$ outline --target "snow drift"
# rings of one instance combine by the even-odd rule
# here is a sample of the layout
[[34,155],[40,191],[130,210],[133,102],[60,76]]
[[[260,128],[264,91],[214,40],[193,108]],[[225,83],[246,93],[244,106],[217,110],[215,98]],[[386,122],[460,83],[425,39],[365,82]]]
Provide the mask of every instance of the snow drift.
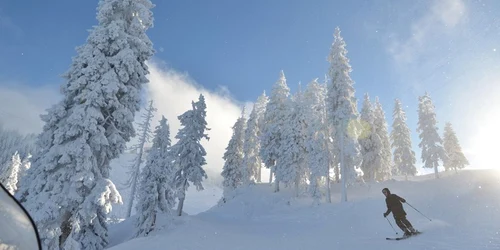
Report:
[[[499,225],[500,221],[500,172],[495,170],[465,170],[457,173],[441,173],[442,179],[432,179],[434,175],[418,176],[409,181],[399,181],[393,180],[380,183],[369,183],[350,188],[348,194],[349,202],[340,204],[340,186],[333,186],[333,203],[314,206],[311,198],[294,198],[292,190],[284,189],[278,193],[273,193],[270,184],[261,184],[240,190],[236,197],[195,216],[177,217],[172,220],[166,219],[162,227],[147,237],[128,240],[122,232],[132,231],[133,222],[127,221],[112,226],[110,234],[115,246],[110,248],[115,250],[148,249],[212,249],[216,250],[251,249],[455,249],[500,249]],[[432,222],[407,205],[403,205],[410,221],[422,234],[403,241],[386,241],[385,237],[396,236],[386,219],[382,215],[386,208],[381,189],[386,186],[393,192],[405,198],[407,202],[432,219]],[[393,218],[389,215],[390,222],[394,224]],[[401,231],[396,228],[401,236]]]

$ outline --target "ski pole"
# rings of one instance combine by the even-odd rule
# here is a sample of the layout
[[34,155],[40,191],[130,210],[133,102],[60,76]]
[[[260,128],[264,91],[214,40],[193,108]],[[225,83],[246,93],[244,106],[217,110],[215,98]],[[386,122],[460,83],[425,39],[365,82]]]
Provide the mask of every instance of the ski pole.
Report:
[[426,216],[417,209],[407,202],[405,203],[407,204],[418,212],[425,217],[431,221],[433,221],[431,219]]
[[393,230],[394,230],[397,235],[398,233],[394,228],[392,224],[388,218],[386,217],[385,217],[391,226]]

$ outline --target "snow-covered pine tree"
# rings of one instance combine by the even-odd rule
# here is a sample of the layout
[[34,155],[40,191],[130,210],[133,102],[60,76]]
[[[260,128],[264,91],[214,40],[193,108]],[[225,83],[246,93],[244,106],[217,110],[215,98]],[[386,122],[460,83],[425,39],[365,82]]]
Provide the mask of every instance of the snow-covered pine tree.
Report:
[[[333,169],[334,179],[336,183],[340,183],[340,172],[338,160],[340,160],[336,158],[334,147],[335,142],[333,138],[335,131],[332,124],[329,121],[329,116],[326,107],[328,104],[326,100],[328,97],[328,86],[331,80],[327,74],[325,74],[324,79],[321,85],[323,89],[323,95],[325,96],[325,104],[326,120],[328,135],[327,144],[329,155],[329,166],[328,175],[330,175]],[[329,203],[331,203],[330,184],[331,179],[330,176],[327,180],[327,193],[328,191],[327,198]]]
[[31,161],[32,155],[30,154],[28,154],[21,162],[20,168],[18,173],[18,177],[17,189],[20,189],[21,185],[23,185],[22,182],[25,176],[27,171],[30,169],[31,165]]
[[98,25],[91,30],[86,44],[78,48],[70,69],[64,76],[66,81],[61,88],[64,99],[48,110],[48,114],[41,117],[45,124],[39,139],[39,149],[25,178],[28,185],[20,190],[18,197],[33,216],[38,228],[44,249],[55,249],[73,247],[70,249],[104,249],[108,242],[106,217],[111,210],[112,203],[121,203],[121,197],[110,178],[110,161],[116,158],[124,151],[126,144],[135,134],[133,126],[135,113],[140,109],[141,91],[148,80],[145,76],[149,73],[146,62],[154,53],[151,42],[145,32],[152,26],[153,19],[151,9],[154,5],[148,0],[99,0],[97,15]]
[[361,153],[363,158],[362,163],[360,167],[363,172],[363,177],[365,181],[374,181],[376,177],[376,174],[379,170],[381,166],[381,159],[380,155],[382,148],[382,142],[379,136],[376,132],[375,123],[375,114],[373,105],[371,103],[368,93],[365,93],[363,105],[360,116],[361,121],[360,122],[363,129],[359,137],[359,141],[361,148]]
[[445,161],[447,157],[442,144],[442,140],[438,133],[437,122],[436,118],[435,107],[432,102],[431,98],[427,92],[426,92],[424,96],[419,96],[418,123],[417,132],[419,132],[419,137],[421,141],[418,146],[422,149],[421,158],[424,164],[423,168],[434,168],[436,178],[439,178],[438,169],[439,161]]
[[400,101],[396,98],[393,114],[393,119],[392,130],[390,136],[392,144],[391,144],[394,151],[393,156],[395,167],[401,175],[404,175],[407,181],[408,176],[412,176],[416,175],[417,171],[415,166],[416,160],[415,154],[412,148],[410,129],[408,128],[406,115],[403,109]]
[[264,115],[268,101],[268,99],[264,92],[261,96],[260,95],[254,105],[247,124],[247,128],[245,131],[245,137],[243,150],[244,155],[243,164],[247,170],[249,174],[248,179],[244,179],[244,182],[247,181],[250,183],[261,182],[261,174],[262,160],[259,153],[261,147],[260,138],[262,134],[262,131],[264,119]]
[[178,216],[182,215],[183,204],[185,199],[185,194],[189,186],[189,182],[193,183],[196,187],[197,190],[203,190],[202,180],[208,176],[202,166],[206,164],[205,155],[206,157],[206,152],[204,148],[200,143],[203,138],[209,140],[209,136],[204,132],[210,129],[207,128],[206,115],[206,106],[204,96],[200,94],[198,102],[192,102],[192,109],[177,117],[183,127],[179,130],[175,138],[179,141],[172,147],[172,151],[175,155],[175,167],[176,171],[174,179],[175,186],[177,191],[177,195],[179,199],[178,208]]
[[137,227],[136,236],[144,236],[154,229],[158,213],[170,215],[175,204],[175,200],[173,182],[174,169],[170,150],[171,144],[169,126],[166,119],[163,115],[160,124],[155,128],[153,143],[151,150],[148,155],[146,163],[140,175],[140,179],[137,198],[136,210],[138,215],[136,223]]
[[447,122],[445,125],[444,132],[443,140],[444,140],[443,146],[446,153],[448,157],[444,162],[445,170],[449,170],[454,169],[456,173],[458,170],[463,168],[467,165],[469,165],[469,163],[463,152],[457,137],[452,127],[451,123]]
[[282,153],[277,156],[277,163],[275,171],[276,176],[276,180],[283,183],[287,186],[294,184],[295,188],[295,196],[299,196],[299,187],[302,182],[305,182],[306,172],[306,160],[307,158],[304,137],[307,127],[305,119],[305,111],[303,101],[303,93],[300,91],[287,102],[288,109],[285,114],[287,114],[284,120],[284,125],[281,130],[281,143],[280,152]]
[[328,171],[326,175],[327,201],[329,203],[331,203],[331,184],[332,178],[330,177],[331,173],[331,170],[333,170],[334,178],[335,182],[339,183],[340,179],[340,174],[338,160],[335,156],[334,145],[335,141],[333,140],[334,130],[333,125],[329,122],[328,113],[326,109],[327,104],[326,100],[328,96],[328,85],[330,81],[328,74],[325,74],[323,82],[321,83],[323,94],[325,98],[325,113],[326,117],[325,119],[327,134],[327,139],[326,146],[328,150],[328,163],[329,161]]
[[304,102],[305,108],[308,112],[305,114],[308,125],[306,132],[304,141],[307,152],[307,159],[306,159],[310,174],[310,191],[311,195],[317,204],[321,198],[320,185],[319,185],[321,177],[324,177],[329,179],[330,165],[328,145],[329,141],[329,135],[327,118],[326,113],[326,105],[325,101],[326,97],[326,85],[319,84],[315,78],[314,80],[309,83],[304,94]]
[[136,197],[136,188],[140,173],[140,168],[143,161],[144,147],[147,142],[149,142],[152,136],[151,133],[151,121],[154,115],[157,110],[153,105],[153,100],[151,100],[148,107],[145,109],[145,113],[141,114],[142,121],[139,125],[137,130],[139,135],[138,142],[131,149],[135,151],[136,155],[134,158],[130,167],[129,176],[126,186],[130,188],[130,196],[127,208],[126,214],[126,218],[129,218],[131,215],[133,204]]
[[21,167],[21,161],[18,152],[15,152],[11,159],[11,161],[3,171],[0,175],[0,182],[13,196],[17,190],[18,179],[18,175]]
[[377,180],[382,181],[389,179],[392,175],[393,164],[392,159],[392,155],[387,126],[387,122],[385,117],[385,113],[381,104],[377,96],[374,105],[374,121],[375,131],[379,138],[380,138],[381,146],[379,153],[380,161],[380,166],[377,168],[376,177]]
[[31,153],[35,152],[36,148],[34,145],[37,137],[33,134],[29,134],[25,136],[14,130],[9,130],[4,128],[0,121],[0,173],[4,167],[5,168],[11,164],[12,156],[17,152],[21,159],[25,158]]
[[[278,157],[282,154],[281,149],[282,140],[283,140],[282,130],[285,124],[288,110],[288,97],[290,93],[290,90],[286,83],[286,79],[283,71],[280,71],[280,77],[273,87],[270,99],[266,106],[266,110],[264,116],[264,126],[261,141],[261,147],[260,154],[264,163],[267,168],[270,168],[271,172],[270,182],[271,182],[273,173],[280,163],[277,161]],[[275,192],[279,192],[279,179],[275,178]]]
[[342,201],[347,201],[346,186],[354,181],[356,176],[355,167],[360,165],[361,161],[360,152],[360,148],[357,137],[356,131],[358,115],[356,100],[355,95],[354,83],[350,76],[351,68],[347,55],[346,44],[340,34],[340,29],[337,27],[334,34],[334,40],[328,60],[330,63],[329,73],[330,83],[328,86],[327,103],[327,113],[329,121],[334,129],[334,134],[335,146],[334,150],[335,158],[340,159],[342,180]]
[[232,193],[237,187],[241,186],[244,182],[244,178],[248,178],[248,171],[243,162],[244,155],[243,151],[246,122],[245,114],[245,110],[243,109],[241,117],[239,117],[232,128],[233,132],[232,136],[226,148],[226,152],[224,153],[223,158],[225,161],[221,175],[224,179],[223,183],[224,191],[224,198],[226,199],[231,198]]

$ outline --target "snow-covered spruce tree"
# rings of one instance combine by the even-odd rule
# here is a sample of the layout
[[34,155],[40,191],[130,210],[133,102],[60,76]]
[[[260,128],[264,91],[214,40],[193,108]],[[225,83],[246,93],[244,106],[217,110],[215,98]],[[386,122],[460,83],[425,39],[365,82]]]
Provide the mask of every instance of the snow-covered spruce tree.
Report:
[[[304,141],[307,152],[307,156],[306,160],[310,174],[310,191],[311,195],[317,204],[321,198],[321,195],[319,182],[322,176],[329,179],[329,153],[328,146],[329,140],[329,136],[325,102],[326,96],[325,86],[318,83],[316,79],[309,83],[304,94],[304,100],[305,110],[309,111],[305,115],[308,125],[305,134]],[[327,189],[329,188],[328,181],[327,183]]]
[[221,175],[224,179],[223,183],[224,191],[224,195],[223,195],[225,199],[230,199],[233,191],[238,187],[242,185],[246,176],[248,176],[248,171],[243,163],[244,152],[243,154],[244,139],[246,123],[246,119],[244,115],[244,109],[243,109],[241,117],[239,117],[232,128],[233,132],[232,136],[226,148],[226,152],[224,153],[223,158],[225,161]]
[[[282,154],[281,150],[281,146],[283,138],[282,130],[285,125],[288,109],[288,97],[290,93],[290,90],[286,83],[286,79],[283,71],[280,72],[280,77],[273,87],[269,102],[267,104],[264,116],[264,126],[261,141],[261,147],[260,154],[264,163],[267,168],[271,170],[270,184],[272,180],[272,174],[281,163],[277,161],[278,157]],[[279,192],[279,179],[275,178],[275,192]]]
[[360,147],[357,138],[356,129],[358,121],[357,120],[358,115],[355,94],[354,83],[350,76],[351,68],[347,55],[346,44],[340,34],[340,29],[337,27],[334,34],[334,40],[328,60],[330,62],[329,75],[331,81],[328,86],[327,103],[327,111],[329,122],[333,127],[334,131],[333,137],[335,141],[334,150],[335,158],[340,159],[342,180],[343,184],[342,201],[347,201],[347,195],[345,187],[354,181],[356,176],[355,167],[360,165],[361,160],[360,153]]
[[21,161],[18,152],[15,152],[11,159],[11,161],[3,171],[0,175],[0,182],[13,196],[17,190],[18,179],[18,175],[21,167]]
[[326,104],[327,106],[326,100],[328,96],[328,85],[330,81],[328,74],[325,74],[323,82],[321,83],[323,94],[325,98],[325,113],[326,117],[325,119],[327,134],[326,138],[327,138],[326,146],[328,151],[328,160],[329,164],[328,169],[326,180],[327,194],[327,199],[328,203],[331,203],[331,189],[330,185],[332,180],[331,176],[331,170],[333,170],[334,177],[334,181],[338,183],[340,179],[340,174],[338,160],[335,156],[334,145],[335,141],[333,139],[334,130],[333,125],[329,122],[328,113],[326,109]]
[[361,153],[363,158],[362,163],[360,167],[363,172],[363,177],[365,181],[374,181],[376,178],[376,174],[379,170],[381,166],[381,158],[380,154],[382,149],[382,142],[380,136],[376,133],[375,122],[375,115],[374,108],[371,103],[369,95],[365,93],[363,105],[360,116],[361,121],[360,122],[362,126],[363,130],[359,136],[359,141],[361,148]]
[[388,179],[392,176],[392,172],[393,166],[391,149],[388,131],[387,126],[388,128],[387,122],[385,117],[385,113],[381,104],[379,101],[378,97],[376,97],[374,108],[374,121],[375,131],[379,138],[380,138],[381,146],[379,153],[380,161],[380,165],[377,169],[376,176],[377,181],[383,181]]
[[135,134],[133,126],[135,113],[140,109],[141,90],[148,81],[146,76],[149,72],[145,62],[154,54],[151,42],[145,32],[152,26],[152,12],[153,4],[148,0],[100,0],[97,11],[98,25],[91,30],[86,44],[76,49],[78,54],[73,60],[71,67],[64,77],[66,81],[61,88],[64,99],[48,110],[48,114],[41,117],[45,124],[39,139],[39,149],[26,176],[26,188],[22,188],[18,197],[33,216],[41,236],[43,246],[47,249],[97,249],[104,249],[108,242],[106,218],[111,209],[111,203],[121,203],[121,197],[109,177],[111,160],[116,158],[124,151],[126,144]]
[[31,165],[31,161],[32,155],[30,154],[28,154],[21,162],[20,168],[18,172],[18,176],[17,178],[18,180],[17,185],[17,189],[20,189],[21,185],[23,185],[22,180],[23,180],[25,176],[27,171],[30,169]]
[[155,129],[153,143],[151,150],[148,155],[146,163],[140,175],[140,179],[137,198],[136,210],[138,215],[136,223],[137,229],[136,236],[144,236],[154,229],[158,214],[171,214],[173,208],[175,204],[174,188],[172,183],[174,171],[170,149],[171,149],[170,131],[166,118],[162,116],[160,123]]
[[21,159],[27,157],[31,153],[33,153],[36,149],[35,145],[36,136],[33,134],[29,134],[25,136],[14,130],[9,130],[4,128],[0,121],[0,172],[11,163],[12,157],[17,151]]
[[177,192],[177,196],[179,200],[178,207],[178,216],[182,215],[183,204],[185,199],[185,194],[189,186],[189,182],[193,183],[196,187],[197,190],[203,190],[202,180],[208,176],[202,166],[206,164],[205,155],[206,157],[206,152],[204,148],[200,143],[203,138],[209,140],[209,136],[204,132],[210,129],[207,128],[206,115],[206,106],[204,96],[200,94],[198,102],[192,102],[192,109],[187,111],[178,117],[183,128],[180,129],[175,137],[179,141],[172,147],[172,151],[175,155],[175,166],[176,172],[174,178],[174,182]]
[[452,123],[446,122],[444,130],[444,137],[443,135],[444,144],[443,142],[444,149],[448,157],[444,162],[444,166],[446,170],[454,169],[456,173],[458,170],[463,168],[467,165],[469,165],[469,163],[463,152],[457,137],[452,127]]
[[[323,82],[321,84],[323,90],[323,94],[325,97],[325,103],[326,120],[328,135],[328,141],[327,145],[329,153],[329,161],[330,169],[328,170],[329,176],[332,169],[333,171],[334,179],[337,184],[340,180],[340,172],[338,160],[336,157],[334,147],[335,142],[333,138],[335,131],[333,124],[330,123],[329,118],[328,112],[326,109],[326,107],[328,104],[326,100],[328,97],[328,87],[331,80],[328,75],[329,74],[325,74]],[[330,187],[329,183],[332,178],[327,178],[327,186]],[[331,204],[331,198],[329,195],[328,197],[327,197]],[[331,190],[328,188],[328,193]]]
[[421,157],[425,168],[434,168],[436,178],[439,178],[438,169],[439,161],[446,161],[447,156],[442,145],[442,140],[438,132],[435,108],[430,97],[426,91],[424,96],[419,96],[418,123],[417,132],[419,132],[419,137],[421,141],[418,146],[422,149]]
[[139,125],[137,130],[139,135],[138,142],[131,149],[135,151],[136,155],[134,158],[130,167],[129,176],[126,186],[131,189],[130,196],[127,208],[126,214],[126,218],[129,218],[131,215],[133,204],[136,197],[136,190],[137,184],[139,177],[140,171],[140,167],[143,162],[144,147],[147,142],[149,142],[152,136],[151,133],[151,121],[154,116],[154,114],[157,110],[153,105],[153,101],[151,100],[148,107],[145,109],[145,113],[141,114],[142,121]]
[[281,130],[281,143],[280,152],[282,153],[277,156],[277,163],[275,171],[276,178],[279,182],[284,183],[287,187],[294,183],[295,193],[296,198],[299,194],[299,187],[302,182],[305,182],[306,172],[306,150],[304,140],[305,132],[307,128],[305,118],[305,110],[303,106],[303,95],[300,91],[287,101],[288,111],[286,111],[285,123]]
[[264,92],[257,100],[253,107],[252,111],[249,118],[245,132],[245,138],[244,142],[243,151],[244,156],[243,163],[248,172],[248,177],[243,180],[249,182],[245,184],[261,182],[261,176],[262,160],[259,153],[261,147],[260,138],[262,134],[262,130],[264,119],[264,115],[268,101],[268,99]]
[[408,176],[412,176],[416,175],[417,171],[415,166],[416,160],[415,154],[412,148],[410,129],[408,128],[406,120],[407,120],[406,115],[403,109],[400,101],[396,98],[393,114],[393,119],[392,130],[390,136],[392,144],[391,145],[394,151],[393,155],[394,163],[395,168],[398,169],[399,174],[404,175],[407,181]]

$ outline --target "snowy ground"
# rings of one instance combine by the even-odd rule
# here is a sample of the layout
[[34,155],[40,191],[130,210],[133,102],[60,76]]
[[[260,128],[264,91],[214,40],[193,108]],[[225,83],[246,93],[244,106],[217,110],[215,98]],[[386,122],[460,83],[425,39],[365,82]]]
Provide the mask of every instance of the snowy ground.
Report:
[[[123,200],[123,205],[113,205],[113,209],[110,215],[111,218],[124,218],[126,214],[127,209],[130,198],[130,188],[125,187],[124,183],[128,180],[128,168],[135,155],[130,153],[124,153],[117,159],[111,162],[112,171],[111,172],[111,179],[117,188]],[[222,195],[222,189],[208,182],[209,183],[204,183],[205,190],[201,191],[197,191],[193,188],[190,188],[187,193],[184,207],[184,211],[190,215],[194,215],[207,210],[215,205]],[[133,207],[132,214],[135,214],[135,204]]]
[[[306,198],[293,199],[289,190],[274,194],[268,184],[259,185],[243,191],[239,196],[222,206],[217,206],[207,211],[194,216],[176,217],[174,223],[165,223],[163,228],[155,232],[151,236],[127,241],[133,231],[133,223],[127,221],[111,226],[110,231],[112,250],[153,249],[212,249],[216,250],[255,249],[451,249],[455,250],[468,249],[500,249],[500,173],[493,170],[466,170],[457,174],[448,173],[439,180],[431,179],[433,175],[417,177],[411,181],[392,181],[355,187],[349,190],[349,203],[339,203],[339,187],[335,186],[333,197],[335,203],[312,206],[312,201]],[[386,219],[382,215],[386,208],[381,189],[386,186],[393,192],[405,198],[412,205],[433,220],[430,221],[405,204],[409,219],[422,234],[403,241],[385,241],[386,237],[396,236]],[[395,227],[392,216],[388,217]]]

